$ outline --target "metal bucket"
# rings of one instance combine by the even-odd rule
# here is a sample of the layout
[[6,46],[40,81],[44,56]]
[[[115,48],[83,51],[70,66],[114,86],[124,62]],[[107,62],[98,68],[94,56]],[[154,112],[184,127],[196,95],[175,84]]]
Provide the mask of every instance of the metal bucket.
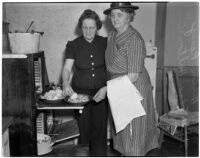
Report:
[[52,143],[51,137],[47,135],[43,134],[37,133],[37,145],[38,155],[43,155],[48,153],[52,151],[52,147],[54,143],[53,141]]
[[11,51],[12,53],[23,54],[37,53],[39,51],[40,41],[40,33],[8,33],[9,40],[10,44]]

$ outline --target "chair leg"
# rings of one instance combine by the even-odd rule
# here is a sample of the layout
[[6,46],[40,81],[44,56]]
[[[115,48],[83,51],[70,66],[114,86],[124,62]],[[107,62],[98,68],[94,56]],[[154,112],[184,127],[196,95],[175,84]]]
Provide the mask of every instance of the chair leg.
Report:
[[160,149],[164,140],[164,133],[161,129],[160,131],[159,140],[158,141],[159,145],[159,149]]
[[185,153],[186,158],[188,155],[188,139],[187,130],[187,126],[185,126],[184,129],[184,139]]

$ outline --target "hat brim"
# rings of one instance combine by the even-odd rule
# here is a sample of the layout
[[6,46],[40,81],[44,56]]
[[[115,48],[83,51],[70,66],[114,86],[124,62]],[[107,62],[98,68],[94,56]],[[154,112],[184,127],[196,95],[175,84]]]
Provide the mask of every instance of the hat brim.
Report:
[[126,8],[130,8],[134,10],[136,10],[140,8],[137,6],[116,6],[118,7],[113,7],[105,10],[103,13],[106,15],[108,15],[109,14],[111,10],[116,9]]

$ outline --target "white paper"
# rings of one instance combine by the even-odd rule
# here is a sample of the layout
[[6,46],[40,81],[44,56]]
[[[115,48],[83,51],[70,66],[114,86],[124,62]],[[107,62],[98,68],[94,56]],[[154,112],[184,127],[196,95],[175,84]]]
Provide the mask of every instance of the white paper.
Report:
[[131,82],[128,77],[129,76],[124,76],[108,81],[107,84],[107,93],[110,106],[112,115],[113,117],[116,130],[116,134],[117,133],[125,128],[134,118],[146,115],[146,113],[141,103],[141,101],[143,98],[137,89]]

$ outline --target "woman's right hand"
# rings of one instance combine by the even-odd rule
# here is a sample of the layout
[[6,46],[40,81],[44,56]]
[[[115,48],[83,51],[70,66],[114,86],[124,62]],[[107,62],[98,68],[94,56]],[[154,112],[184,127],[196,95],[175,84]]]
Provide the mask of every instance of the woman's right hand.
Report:
[[71,86],[70,85],[71,81],[72,77],[71,79],[73,73],[72,72],[72,68],[74,63],[74,59],[66,59],[65,62],[62,74],[62,78],[63,84],[62,82],[63,94],[65,96],[71,96],[74,92]]
[[63,95],[65,96],[69,96],[73,95],[74,92],[71,86],[69,85],[65,85],[67,86],[63,86]]

